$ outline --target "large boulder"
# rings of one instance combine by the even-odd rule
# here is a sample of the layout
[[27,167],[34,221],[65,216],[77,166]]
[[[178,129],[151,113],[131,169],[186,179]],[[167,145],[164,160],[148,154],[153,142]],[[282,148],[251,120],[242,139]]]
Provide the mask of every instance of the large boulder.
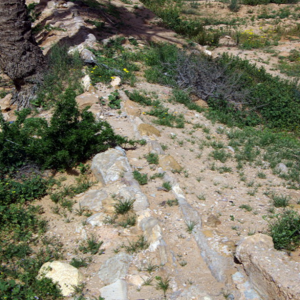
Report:
[[63,296],[67,296],[71,295],[74,291],[74,287],[80,285],[83,279],[83,275],[79,271],[78,269],[68,264],[57,261],[49,262],[42,265],[37,277],[39,280],[45,277],[51,279],[55,283],[57,283],[61,290]]
[[236,250],[236,258],[242,263],[251,283],[263,299],[274,299],[278,300],[295,299],[300,299],[300,264],[297,262],[291,261],[285,252],[280,252],[274,249],[273,242],[271,237],[263,234],[255,234],[255,235],[244,238],[240,243]]
[[119,180],[123,176],[125,172],[132,171],[126,156],[124,150],[119,147],[114,148],[116,149],[110,149],[102,153],[98,154],[93,158],[92,162],[91,169],[95,177],[101,182],[105,184]]
[[91,107],[93,104],[97,104],[99,100],[97,96],[94,94],[87,92],[84,93],[76,97],[75,99],[77,103],[80,110],[82,110],[87,107]]
[[119,279],[123,279],[126,277],[129,267],[129,266],[132,261],[132,256],[123,252],[120,253],[107,260],[101,267],[98,273],[99,277],[104,284],[109,284],[113,283]]

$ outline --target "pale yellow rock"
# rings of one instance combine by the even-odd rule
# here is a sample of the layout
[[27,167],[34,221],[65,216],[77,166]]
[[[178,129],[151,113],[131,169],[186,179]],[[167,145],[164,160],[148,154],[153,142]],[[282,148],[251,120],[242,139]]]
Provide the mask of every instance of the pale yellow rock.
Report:
[[92,104],[97,104],[99,100],[98,101],[98,97],[94,94],[87,92],[84,93],[76,97],[75,99],[77,103],[80,110],[82,110],[87,107],[90,106],[94,105]]
[[165,171],[169,170],[170,171],[180,171],[182,170],[182,166],[175,160],[173,156],[169,155],[159,155],[159,166]]
[[78,286],[83,280],[83,276],[78,269],[68,264],[57,261],[49,262],[42,265],[37,277],[39,280],[45,277],[53,280],[53,282],[58,284],[61,290],[63,296],[67,296],[71,295],[74,291],[74,287]]
[[148,124],[143,123],[138,126],[138,129],[141,135],[152,136],[150,135],[161,136],[160,131],[156,128],[153,126],[149,124]]
[[128,99],[128,100],[125,101],[124,106],[125,110],[128,115],[135,116],[140,116],[141,114],[141,110],[135,102]]
[[117,87],[121,85],[121,78],[117,76],[115,77],[114,77],[110,84],[111,84],[112,87]]
[[12,98],[12,94],[7,94],[5,97],[0,100],[0,103],[1,111],[4,112],[8,111],[12,109],[17,108],[16,106],[12,107],[11,106],[10,102]]
[[205,101],[201,99],[200,99],[196,101],[195,100],[195,104],[199,106],[204,108],[208,108],[209,107],[206,101]]

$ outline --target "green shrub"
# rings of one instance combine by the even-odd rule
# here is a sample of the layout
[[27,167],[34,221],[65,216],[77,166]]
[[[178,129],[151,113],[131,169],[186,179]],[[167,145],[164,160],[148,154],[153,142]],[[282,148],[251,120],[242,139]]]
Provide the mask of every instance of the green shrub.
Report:
[[82,243],[79,247],[79,251],[80,251],[85,254],[88,253],[92,254],[93,255],[98,254],[96,253],[102,254],[104,253],[104,249],[100,249],[103,243],[103,241],[100,241],[98,242],[95,236],[92,236],[88,238],[86,242]]
[[287,207],[289,203],[290,199],[290,197],[289,196],[281,195],[272,194],[272,198],[274,206],[277,207]]
[[164,182],[162,185],[162,187],[166,189],[168,191],[170,191],[172,188],[172,186],[170,182]]
[[121,99],[118,91],[115,91],[111,93],[108,97],[109,102],[108,106],[113,109],[120,109],[121,107],[120,102],[121,104]]
[[14,203],[24,203],[35,199],[39,199],[45,195],[46,195],[47,185],[48,181],[38,176],[27,179],[23,178],[17,181],[11,178],[6,178],[0,181],[0,205],[8,205]]
[[17,121],[12,124],[4,121],[2,115],[0,115],[0,124],[2,131],[0,134],[0,167],[2,172],[8,172],[12,167],[17,168],[25,164],[32,162],[43,168],[49,168],[62,169],[75,166],[77,162],[84,160],[99,152],[104,151],[111,147],[121,143],[125,143],[126,139],[114,134],[113,130],[107,122],[96,122],[92,114],[86,110],[79,112],[75,99],[75,93],[68,88],[57,104],[49,125],[44,119],[36,118],[25,119],[29,112],[28,110],[22,110],[18,115]]
[[276,220],[272,222],[269,226],[270,234],[273,239],[275,249],[279,250],[284,249],[294,251],[300,244],[300,217],[297,211],[289,210],[284,212],[276,218]]

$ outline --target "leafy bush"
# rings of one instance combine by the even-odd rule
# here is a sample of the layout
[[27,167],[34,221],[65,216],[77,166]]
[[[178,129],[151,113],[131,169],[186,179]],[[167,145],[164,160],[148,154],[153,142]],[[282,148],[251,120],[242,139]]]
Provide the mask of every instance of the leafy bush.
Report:
[[279,250],[283,249],[290,250],[295,250],[300,244],[300,217],[297,211],[289,210],[284,212],[276,218],[276,220],[269,225],[270,234],[273,239],[275,249]]
[[16,181],[11,178],[6,178],[0,181],[0,205],[6,205],[14,203],[24,203],[31,200],[38,199],[46,195],[47,185],[47,180],[37,176],[30,178]]
[[2,116],[0,116],[0,124],[2,131],[0,134],[0,166],[2,171],[7,172],[13,167],[17,168],[32,161],[43,168],[49,168],[62,169],[73,166],[78,162],[86,159],[99,152],[104,151],[111,147],[121,143],[126,143],[127,140],[115,134],[110,126],[107,122],[96,122],[92,114],[86,110],[79,112],[75,99],[75,93],[68,88],[57,104],[49,126],[44,119],[36,118],[25,119],[29,112],[28,110],[24,110],[19,113],[17,121],[12,124],[5,122]]

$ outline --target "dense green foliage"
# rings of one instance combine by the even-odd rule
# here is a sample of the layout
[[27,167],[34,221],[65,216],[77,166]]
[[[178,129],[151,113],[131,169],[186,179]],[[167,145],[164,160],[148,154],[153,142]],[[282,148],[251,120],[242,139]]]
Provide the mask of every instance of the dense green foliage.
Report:
[[96,122],[92,114],[86,110],[80,113],[76,105],[74,92],[68,89],[57,104],[49,125],[45,119],[37,118],[30,118],[26,119],[30,112],[29,110],[23,110],[19,112],[17,121],[13,123],[5,122],[2,115],[0,121],[2,131],[0,134],[0,167],[3,173],[12,168],[16,168],[29,163],[34,163],[43,168],[49,168],[62,169],[73,166],[78,162],[88,158],[95,153],[107,150],[110,147],[126,142],[126,140],[120,136],[114,134],[113,130],[107,122]]
[[[224,55],[216,61],[207,56],[194,54],[191,56],[171,45],[162,44],[156,45],[144,52],[144,57],[145,63],[150,67],[146,70],[145,75],[148,81],[169,85],[176,88],[178,85],[188,93],[195,93],[197,96],[207,100],[211,108],[210,113],[211,117],[217,113],[219,119],[232,125],[244,125],[255,126],[259,124],[264,124],[272,128],[276,128],[298,132],[300,121],[300,92],[297,85],[273,76],[269,74],[262,68],[259,69],[245,60]],[[192,110],[192,102],[187,100],[181,93],[180,98],[182,103],[188,104]],[[212,94],[211,91],[213,86],[217,87]]]
[[[61,96],[55,107],[52,117],[49,123],[44,119],[29,116],[31,112],[28,108],[17,113],[17,120],[12,123],[5,121],[0,113],[0,121],[0,223],[1,229],[0,236],[1,240],[0,245],[0,294],[6,299],[42,299],[49,300],[62,298],[59,289],[48,279],[37,280],[36,276],[43,263],[59,258],[56,244],[39,238],[46,232],[47,223],[39,218],[40,208],[35,206],[30,206],[30,201],[40,198],[47,194],[49,188],[55,181],[41,177],[41,170],[48,168],[57,169],[63,169],[71,167],[99,152],[104,151],[110,147],[128,142],[132,144],[133,142],[116,135],[108,123],[103,121],[96,122],[92,114],[86,110],[79,112],[75,99],[76,92],[68,88]],[[86,181],[80,181],[77,186],[64,187],[63,191],[51,194],[51,199],[65,208],[71,209],[73,202],[65,198],[67,195],[71,197],[87,189],[91,184]],[[39,252],[34,251],[30,246],[32,242],[39,243]]]

